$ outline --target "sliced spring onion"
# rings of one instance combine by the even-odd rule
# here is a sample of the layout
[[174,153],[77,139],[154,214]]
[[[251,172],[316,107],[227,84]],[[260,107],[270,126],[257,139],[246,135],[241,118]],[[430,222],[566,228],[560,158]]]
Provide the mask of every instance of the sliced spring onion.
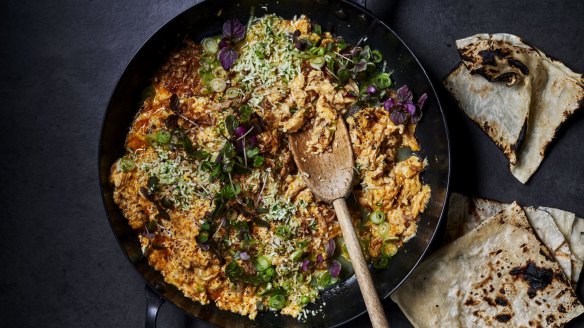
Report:
[[[205,63],[209,64],[213,64],[217,59],[215,55],[213,54],[205,54],[202,58]],[[208,68],[210,67],[209,65]]]
[[372,223],[376,224],[380,224],[384,222],[385,220],[385,215],[382,211],[378,210],[375,211],[369,214],[369,219]]
[[161,130],[156,133],[156,141],[161,144],[168,144],[170,141],[172,136],[169,131]]
[[225,79],[227,75],[227,73],[223,68],[221,65],[217,65],[212,71],[213,76],[211,77],[216,77]]
[[373,262],[373,265],[375,269],[383,269],[387,268],[389,264],[389,260],[387,257],[381,256],[376,258],[375,258]]
[[383,222],[378,226],[378,230],[379,234],[383,240],[387,240],[385,239],[389,237],[390,230],[390,226],[389,223],[385,222]]
[[383,241],[396,241],[400,239],[399,237],[395,236],[391,233],[391,227],[389,223],[388,222],[384,222],[378,225],[378,232]]
[[263,271],[267,269],[272,265],[270,260],[265,256],[260,256],[256,259],[255,266],[258,271]]
[[270,278],[274,276],[275,274],[276,273],[274,268],[272,267],[270,267],[264,271],[264,276],[268,278]]
[[277,227],[276,232],[277,235],[285,240],[290,238],[291,234],[290,228],[288,226],[284,225],[281,225]]
[[376,63],[381,63],[383,59],[383,57],[380,51],[376,50],[372,50],[374,51],[371,51],[371,58],[372,62]]
[[347,247],[345,242],[343,241],[341,244],[341,255],[346,259],[350,261],[350,256],[349,256]]
[[279,294],[278,295],[274,295],[270,297],[269,302],[269,307],[278,310],[284,308],[284,307],[286,303],[286,299],[283,295]]
[[237,218],[238,216],[238,212],[236,210],[232,209],[230,209],[227,214],[227,218],[230,222],[234,222]]
[[227,98],[232,99],[238,97],[242,92],[240,89],[231,87],[226,90],[225,94]]
[[202,229],[200,230],[208,231],[212,228],[211,227],[209,223],[209,222],[206,221],[202,223],[200,228]]
[[136,168],[136,164],[135,163],[132,159],[123,157],[125,158],[123,158],[120,159],[118,167],[119,167],[121,171],[126,172],[134,170]]
[[214,54],[217,52],[219,47],[217,42],[215,39],[211,38],[206,38],[202,40],[201,43],[205,52],[207,53]]
[[197,240],[201,243],[206,243],[208,241],[209,237],[209,232],[207,231],[201,231],[197,237]]
[[374,82],[380,89],[384,89],[390,87],[392,83],[392,81],[389,73],[381,73],[374,78]]
[[264,271],[259,272],[257,275],[263,282],[267,282],[271,281],[275,274],[275,270],[272,266]]
[[218,92],[222,92],[226,90],[227,85],[224,79],[220,78],[215,78],[210,81],[210,85],[213,91]]
[[292,253],[291,258],[292,261],[296,261],[300,260],[304,252],[302,249],[298,249]]
[[318,272],[316,275],[316,283],[319,288],[325,288],[338,282],[338,279],[332,276],[328,270],[324,270],[326,271]]
[[317,57],[310,59],[310,61],[309,62],[311,67],[315,69],[320,69],[325,65],[325,61],[324,57]]
[[397,245],[395,243],[391,242],[385,242],[382,244],[381,251],[382,255],[389,258],[392,257],[397,253],[398,249]]
[[304,295],[301,297],[300,304],[304,305],[309,303],[310,302],[310,298],[308,296]]

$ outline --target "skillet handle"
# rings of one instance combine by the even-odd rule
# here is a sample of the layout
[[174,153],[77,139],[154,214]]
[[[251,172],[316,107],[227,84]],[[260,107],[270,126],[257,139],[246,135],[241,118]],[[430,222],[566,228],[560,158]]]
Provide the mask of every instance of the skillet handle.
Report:
[[163,299],[157,294],[147,285],[145,287],[147,307],[146,312],[145,324],[145,328],[156,328],[156,320],[160,307],[164,304],[165,300]]

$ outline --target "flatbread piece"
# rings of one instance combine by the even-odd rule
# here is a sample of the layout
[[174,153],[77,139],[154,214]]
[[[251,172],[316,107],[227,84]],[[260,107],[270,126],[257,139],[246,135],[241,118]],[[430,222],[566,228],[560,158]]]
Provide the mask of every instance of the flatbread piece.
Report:
[[501,212],[485,221],[476,228],[438,251],[425,260],[391,297],[399,306],[415,327],[534,327],[540,325],[544,327],[559,327],[584,312],[584,308],[577,299],[566,277],[546,246],[541,243],[534,233],[525,214],[519,205],[514,203]]
[[[566,275],[572,281],[573,287],[577,284],[583,264],[584,248],[584,239],[580,239],[584,229],[584,220],[578,222],[574,214],[560,210],[544,207],[524,207],[529,222],[542,242],[547,246]],[[450,198],[447,225],[446,223],[447,241],[451,241],[458,238],[476,227],[483,221],[511,205],[492,200],[480,198],[470,198],[454,192]],[[567,226],[563,232],[560,225]],[[572,251],[572,248],[577,249],[577,253]]]
[[561,125],[577,110],[584,107],[584,80],[581,74],[575,73],[560,62],[547,56],[540,50],[530,45],[515,35],[501,33],[499,34],[478,34],[468,38],[457,40],[457,46],[462,62],[449,75],[444,82],[445,86],[458,102],[463,111],[485,131],[509,159],[511,172],[521,183],[526,183],[542,162],[547,148]]

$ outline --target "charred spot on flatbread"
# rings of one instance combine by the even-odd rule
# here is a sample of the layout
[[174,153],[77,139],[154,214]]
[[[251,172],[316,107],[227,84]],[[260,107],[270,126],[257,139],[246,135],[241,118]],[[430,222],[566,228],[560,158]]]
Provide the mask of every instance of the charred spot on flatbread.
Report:
[[516,267],[512,269],[509,273],[510,275],[519,277],[525,281],[529,286],[527,293],[530,298],[534,298],[536,295],[538,290],[544,290],[552,281],[554,277],[553,271],[547,268],[538,267],[534,262],[528,261],[526,265],[522,267]]
[[471,74],[476,74],[480,75],[491,82],[503,82],[512,85],[521,80],[529,74],[529,69],[525,63],[519,58],[524,52],[524,50],[508,43],[489,39],[479,39],[474,42],[466,43],[463,47],[457,42],[459,54],[464,64],[469,70]]

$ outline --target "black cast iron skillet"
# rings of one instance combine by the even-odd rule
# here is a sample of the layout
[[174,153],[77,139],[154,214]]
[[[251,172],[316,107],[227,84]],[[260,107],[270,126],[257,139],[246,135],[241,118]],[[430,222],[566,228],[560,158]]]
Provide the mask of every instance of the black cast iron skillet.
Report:
[[354,44],[364,36],[368,36],[368,43],[382,52],[397,84],[407,84],[414,92],[416,97],[426,91],[429,97],[424,109],[424,117],[418,126],[416,134],[422,148],[420,155],[428,160],[428,167],[421,178],[432,187],[431,199],[420,221],[416,237],[407,242],[402,250],[391,260],[389,268],[383,271],[373,271],[373,279],[380,295],[384,298],[394,291],[420,261],[433,237],[443,213],[448,190],[449,174],[449,143],[446,123],[437,97],[432,85],[420,64],[403,42],[382,22],[361,6],[342,1],[289,0],[269,1],[243,0],[237,1],[226,0],[204,2],[185,11],[166,24],[149,39],[136,54],[123,73],[111,97],[103,123],[99,151],[99,174],[103,201],[112,229],[128,258],[148,285],[154,289],[161,297],[171,302],[192,316],[218,326],[241,327],[265,326],[280,327],[325,327],[340,325],[364,313],[365,307],[356,281],[353,277],[324,292],[316,303],[308,306],[309,310],[323,309],[304,323],[287,316],[275,316],[272,312],[260,313],[254,321],[233,313],[220,310],[213,305],[203,305],[186,298],[173,286],[165,283],[161,275],[150,266],[142,256],[137,238],[113,201],[113,191],[108,181],[109,170],[114,161],[123,155],[125,137],[132,120],[138,109],[142,91],[171,50],[180,45],[184,37],[188,36],[199,42],[205,36],[218,34],[225,19],[235,17],[244,22],[249,18],[250,8],[254,6],[256,17],[267,12],[260,7],[267,5],[268,11],[289,19],[296,15],[305,14],[326,29],[333,28],[349,42]]

